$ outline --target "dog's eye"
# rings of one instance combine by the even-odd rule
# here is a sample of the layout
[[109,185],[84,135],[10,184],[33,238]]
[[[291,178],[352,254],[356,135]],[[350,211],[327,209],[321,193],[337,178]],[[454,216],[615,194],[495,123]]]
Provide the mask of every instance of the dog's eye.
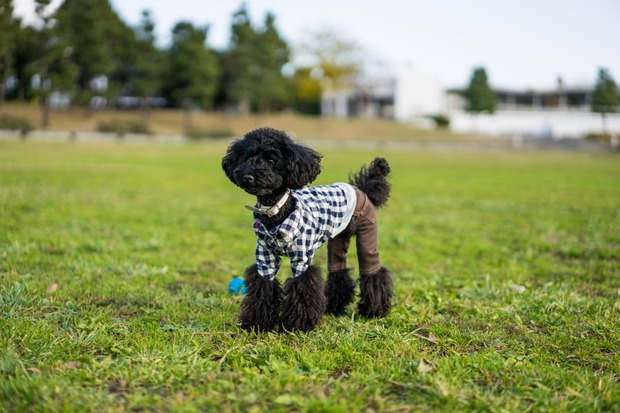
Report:
[[273,163],[274,165],[275,161],[274,159],[266,159],[266,161],[267,163],[272,165]]

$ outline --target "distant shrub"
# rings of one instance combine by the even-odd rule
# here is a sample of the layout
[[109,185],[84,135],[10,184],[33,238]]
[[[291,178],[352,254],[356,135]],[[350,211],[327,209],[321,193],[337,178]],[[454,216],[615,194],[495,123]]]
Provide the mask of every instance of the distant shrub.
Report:
[[590,133],[585,136],[585,141],[596,144],[605,145],[611,145],[617,147],[620,140],[620,134],[615,135],[608,133]]
[[[590,133],[585,136],[585,139],[590,142],[604,144],[610,144],[612,139],[612,134],[608,133]],[[616,139],[620,139],[620,136],[616,136]]]
[[148,126],[145,122],[141,121],[127,121],[111,120],[109,121],[100,121],[97,128],[98,132],[110,133],[114,133],[119,136],[123,136],[128,133],[141,134],[145,134],[150,135],[152,133]]
[[438,115],[431,115],[427,117],[435,122],[436,129],[437,128],[444,129],[449,128],[450,124],[450,120],[446,115],[440,114],[436,114]]
[[13,130],[20,131],[22,138],[25,138],[27,134],[31,132],[34,128],[30,120],[26,118],[7,115],[0,115],[0,129],[7,130]]
[[225,128],[221,128],[205,129],[193,127],[186,130],[185,135],[188,138],[192,140],[211,139],[222,139],[229,138],[234,136],[234,132],[229,129]]

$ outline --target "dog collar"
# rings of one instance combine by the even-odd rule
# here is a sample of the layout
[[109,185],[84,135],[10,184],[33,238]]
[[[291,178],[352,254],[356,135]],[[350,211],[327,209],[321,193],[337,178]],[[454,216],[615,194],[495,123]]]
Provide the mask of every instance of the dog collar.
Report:
[[260,206],[256,207],[248,205],[244,206],[248,209],[258,214],[265,215],[269,217],[274,216],[279,213],[281,209],[289,198],[290,196],[290,190],[287,190],[280,200],[276,204],[272,206]]

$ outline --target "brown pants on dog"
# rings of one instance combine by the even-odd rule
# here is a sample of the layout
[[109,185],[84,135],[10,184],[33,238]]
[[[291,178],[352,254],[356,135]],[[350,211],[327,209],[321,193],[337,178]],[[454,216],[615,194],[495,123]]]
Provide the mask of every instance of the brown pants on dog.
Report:
[[[378,248],[378,230],[376,209],[365,193],[355,187],[357,199],[357,204],[352,219],[355,225],[356,244],[360,275],[372,275],[378,272],[381,267],[381,263]],[[328,270],[330,273],[344,270],[347,268],[346,263],[346,256],[350,243],[351,233],[346,229],[335,237],[328,240]]]

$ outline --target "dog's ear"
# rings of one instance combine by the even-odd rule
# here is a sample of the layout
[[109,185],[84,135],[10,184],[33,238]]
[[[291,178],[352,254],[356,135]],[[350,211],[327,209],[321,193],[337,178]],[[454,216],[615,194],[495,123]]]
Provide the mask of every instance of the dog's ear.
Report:
[[313,182],[319,174],[321,170],[320,162],[322,157],[318,152],[306,147],[290,141],[286,144],[282,150],[285,162],[287,174],[285,178],[288,188],[293,189],[299,189]]
[[227,177],[234,183],[234,171],[237,165],[237,161],[240,157],[241,153],[241,140],[237,140],[230,145],[227,150],[226,154],[222,160],[222,168]]

